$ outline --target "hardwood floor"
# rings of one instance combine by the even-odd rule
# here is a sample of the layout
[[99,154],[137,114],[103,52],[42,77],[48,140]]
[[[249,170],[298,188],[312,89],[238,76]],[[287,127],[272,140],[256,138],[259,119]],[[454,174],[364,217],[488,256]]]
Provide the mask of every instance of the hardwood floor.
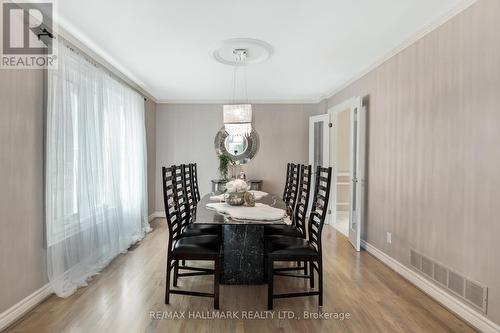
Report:
[[[51,296],[5,332],[220,332],[357,332],[473,332],[473,329],[366,252],[355,253],[346,238],[329,226],[324,227],[325,299],[324,312],[348,312],[352,318],[347,320],[265,319],[241,319],[244,311],[261,311],[265,315],[267,291],[266,285],[256,286],[221,286],[221,314],[225,311],[238,311],[239,319],[152,319],[150,312],[168,313],[172,311],[187,311],[212,316],[212,299],[172,295],[170,305],[163,305],[164,294],[165,252],[167,230],[164,220],[153,221],[154,231],[146,236],[142,243],[127,254],[119,256],[99,275],[90,282],[88,287],[79,289],[77,293],[66,299]],[[303,311],[318,312],[317,297],[275,300],[275,316],[286,314],[279,311],[291,311],[297,316],[303,316]],[[211,291],[213,278],[208,276],[183,278],[179,280],[179,286],[204,291]],[[278,292],[307,286],[305,281],[276,276],[275,287]]]

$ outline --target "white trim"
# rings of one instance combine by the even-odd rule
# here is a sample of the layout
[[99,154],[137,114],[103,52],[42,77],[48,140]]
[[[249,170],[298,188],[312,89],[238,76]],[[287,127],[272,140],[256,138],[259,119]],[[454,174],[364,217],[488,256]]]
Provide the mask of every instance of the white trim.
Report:
[[[330,98],[378,67],[393,57],[406,49],[422,38],[429,34],[478,1],[479,0],[463,0],[461,3],[437,20],[435,22],[431,23],[400,44],[395,48],[387,53],[377,61],[358,73],[325,93],[317,95],[319,97],[302,100],[269,100],[251,101],[251,103],[258,104],[316,104],[320,103],[324,100]],[[228,101],[208,100],[180,100],[158,99],[156,103],[163,104],[222,104]]]
[[434,22],[428,25],[400,44],[395,48],[377,61],[348,80],[332,89],[332,90],[321,95],[319,99],[315,100],[317,104],[324,100],[332,97],[340,92],[358,80],[384,63],[393,57],[412,45],[419,40],[443,25],[457,15],[471,6],[479,0],[464,0],[450,11]]
[[[337,114],[341,112],[349,110],[350,113],[352,109],[352,108],[356,107],[358,102],[358,97],[352,97],[342,102],[337,104],[330,107],[329,107],[327,112],[330,114]],[[351,173],[347,172],[349,176],[350,174]]]
[[166,216],[164,211],[157,211],[155,212],[156,218],[165,218]]
[[40,288],[20,301],[2,313],[0,315],[0,331],[1,331],[9,326],[19,319],[29,311],[46,299],[49,296],[53,293],[52,289],[49,283]]
[[[349,230],[348,237],[350,242],[357,251],[360,251],[360,242],[363,211],[364,186],[365,182],[364,171],[365,130],[364,125],[364,110],[361,97],[355,96],[327,109],[332,125],[330,129],[330,165],[333,170],[330,198],[332,214],[329,219],[329,224],[336,224],[336,218],[337,206],[347,205],[338,202],[337,190],[338,186],[337,178],[335,145],[332,141],[335,137],[338,125],[338,114],[341,112],[349,112],[351,134],[349,146],[350,155],[349,162],[350,166],[347,175],[349,175],[349,184],[353,185],[349,188]],[[353,182],[355,177],[359,178],[359,182]],[[355,199],[358,204],[355,207],[353,204]],[[356,168],[353,167],[354,159],[356,162]],[[356,225],[356,229],[351,227]]]
[[153,213],[149,215],[148,220],[150,222],[156,219],[157,218],[165,218],[165,213],[162,211],[157,211],[153,212]]
[[[296,100],[292,99],[288,100],[284,99],[283,100],[279,99],[261,100],[256,99],[247,101],[252,104],[317,104],[319,100],[315,99],[298,99]],[[233,102],[226,100],[177,100],[163,99],[159,99],[155,102],[158,104],[229,104]]]
[[404,278],[448,309],[479,330],[486,333],[496,333],[500,332],[500,325],[496,324],[486,317],[448,293],[438,286],[404,265],[370,244],[363,240],[361,240],[361,247],[385,264],[398,273]]
[[[79,48],[84,46],[84,52],[94,53],[91,56],[97,56],[101,59],[96,59],[100,62],[104,62],[112,66],[112,68],[107,67],[120,77],[130,83],[157,104],[222,104],[228,101],[218,100],[175,100],[156,98],[149,92],[151,89],[135,75],[114,58],[95,43],[90,40],[87,36],[62,17],[56,17],[54,21],[58,24],[60,30],[59,34],[73,43],[77,43]],[[347,80],[325,93],[316,95],[319,97],[300,100],[287,99],[259,100],[251,101],[251,103],[260,104],[316,104],[335,95],[391,58],[415,43],[417,41],[447,22],[461,12],[473,5],[478,0],[464,0],[442,17],[419,31],[374,63]]]

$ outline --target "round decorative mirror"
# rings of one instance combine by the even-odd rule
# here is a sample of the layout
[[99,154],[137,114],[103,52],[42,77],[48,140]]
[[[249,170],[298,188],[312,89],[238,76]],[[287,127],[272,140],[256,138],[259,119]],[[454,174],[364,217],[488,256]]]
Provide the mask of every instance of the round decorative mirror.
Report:
[[214,143],[217,154],[224,154],[230,157],[232,161],[237,162],[240,164],[246,164],[254,157],[258,150],[259,146],[259,138],[257,132],[253,129],[249,136],[237,136],[228,134],[223,127],[216,135],[215,138]]
[[247,149],[248,147],[248,140],[243,136],[237,136],[229,135],[225,138],[224,142],[224,146],[227,151],[228,152],[233,155],[236,156],[243,154]]

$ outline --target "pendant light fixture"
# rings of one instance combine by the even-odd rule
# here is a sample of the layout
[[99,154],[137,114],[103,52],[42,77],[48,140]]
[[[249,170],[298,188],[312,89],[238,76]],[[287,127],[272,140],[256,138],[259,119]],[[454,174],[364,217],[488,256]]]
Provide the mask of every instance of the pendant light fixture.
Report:
[[[234,49],[233,53],[236,64],[234,66],[232,104],[223,105],[223,119],[225,130],[229,135],[238,136],[249,136],[252,131],[252,105],[248,101],[246,74],[246,69],[247,49]],[[245,97],[246,103],[240,104],[235,103],[237,83],[237,71],[241,66],[244,70],[244,79]]]

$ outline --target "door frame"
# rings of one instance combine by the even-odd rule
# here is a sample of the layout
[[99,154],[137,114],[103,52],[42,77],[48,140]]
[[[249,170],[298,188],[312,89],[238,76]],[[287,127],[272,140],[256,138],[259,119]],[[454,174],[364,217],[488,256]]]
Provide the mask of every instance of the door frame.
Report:
[[[365,117],[361,97],[353,97],[333,106],[327,110],[332,125],[330,128],[330,139],[329,144],[330,148],[330,165],[332,168],[332,183],[330,195],[330,209],[328,223],[333,225],[336,221],[337,205],[337,170],[335,158],[336,156],[335,146],[331,139],[335,137],[337,120],[338,113],[349,110],[351,128],[350,151],[349,165],[350,165],[349,173],[351,185],[349,200],[350,205],[349,210],[349,233],[348,237],[354,248],[358,251],[360,250],[360,238],[363,214],[364,186],[365,182],[364,175],[365,132],[364,121]],[[355,124],[354,113],[355,107],[357,110],[357,136],[356,140],[357,144],[356,151],[358,156],[357,160],[358,166],[357,171],[355,174],[353,168],[354,146],[353,128]],[[356,194],[357,209],[354,216],[352,209],[353,203],[353,189],[355,181],[359,184],[359,190]],[[351,228],[353,218],[357,219],[357,229],[355,235]],[[356,180],[354,179],[354,175],[356,175]]]

